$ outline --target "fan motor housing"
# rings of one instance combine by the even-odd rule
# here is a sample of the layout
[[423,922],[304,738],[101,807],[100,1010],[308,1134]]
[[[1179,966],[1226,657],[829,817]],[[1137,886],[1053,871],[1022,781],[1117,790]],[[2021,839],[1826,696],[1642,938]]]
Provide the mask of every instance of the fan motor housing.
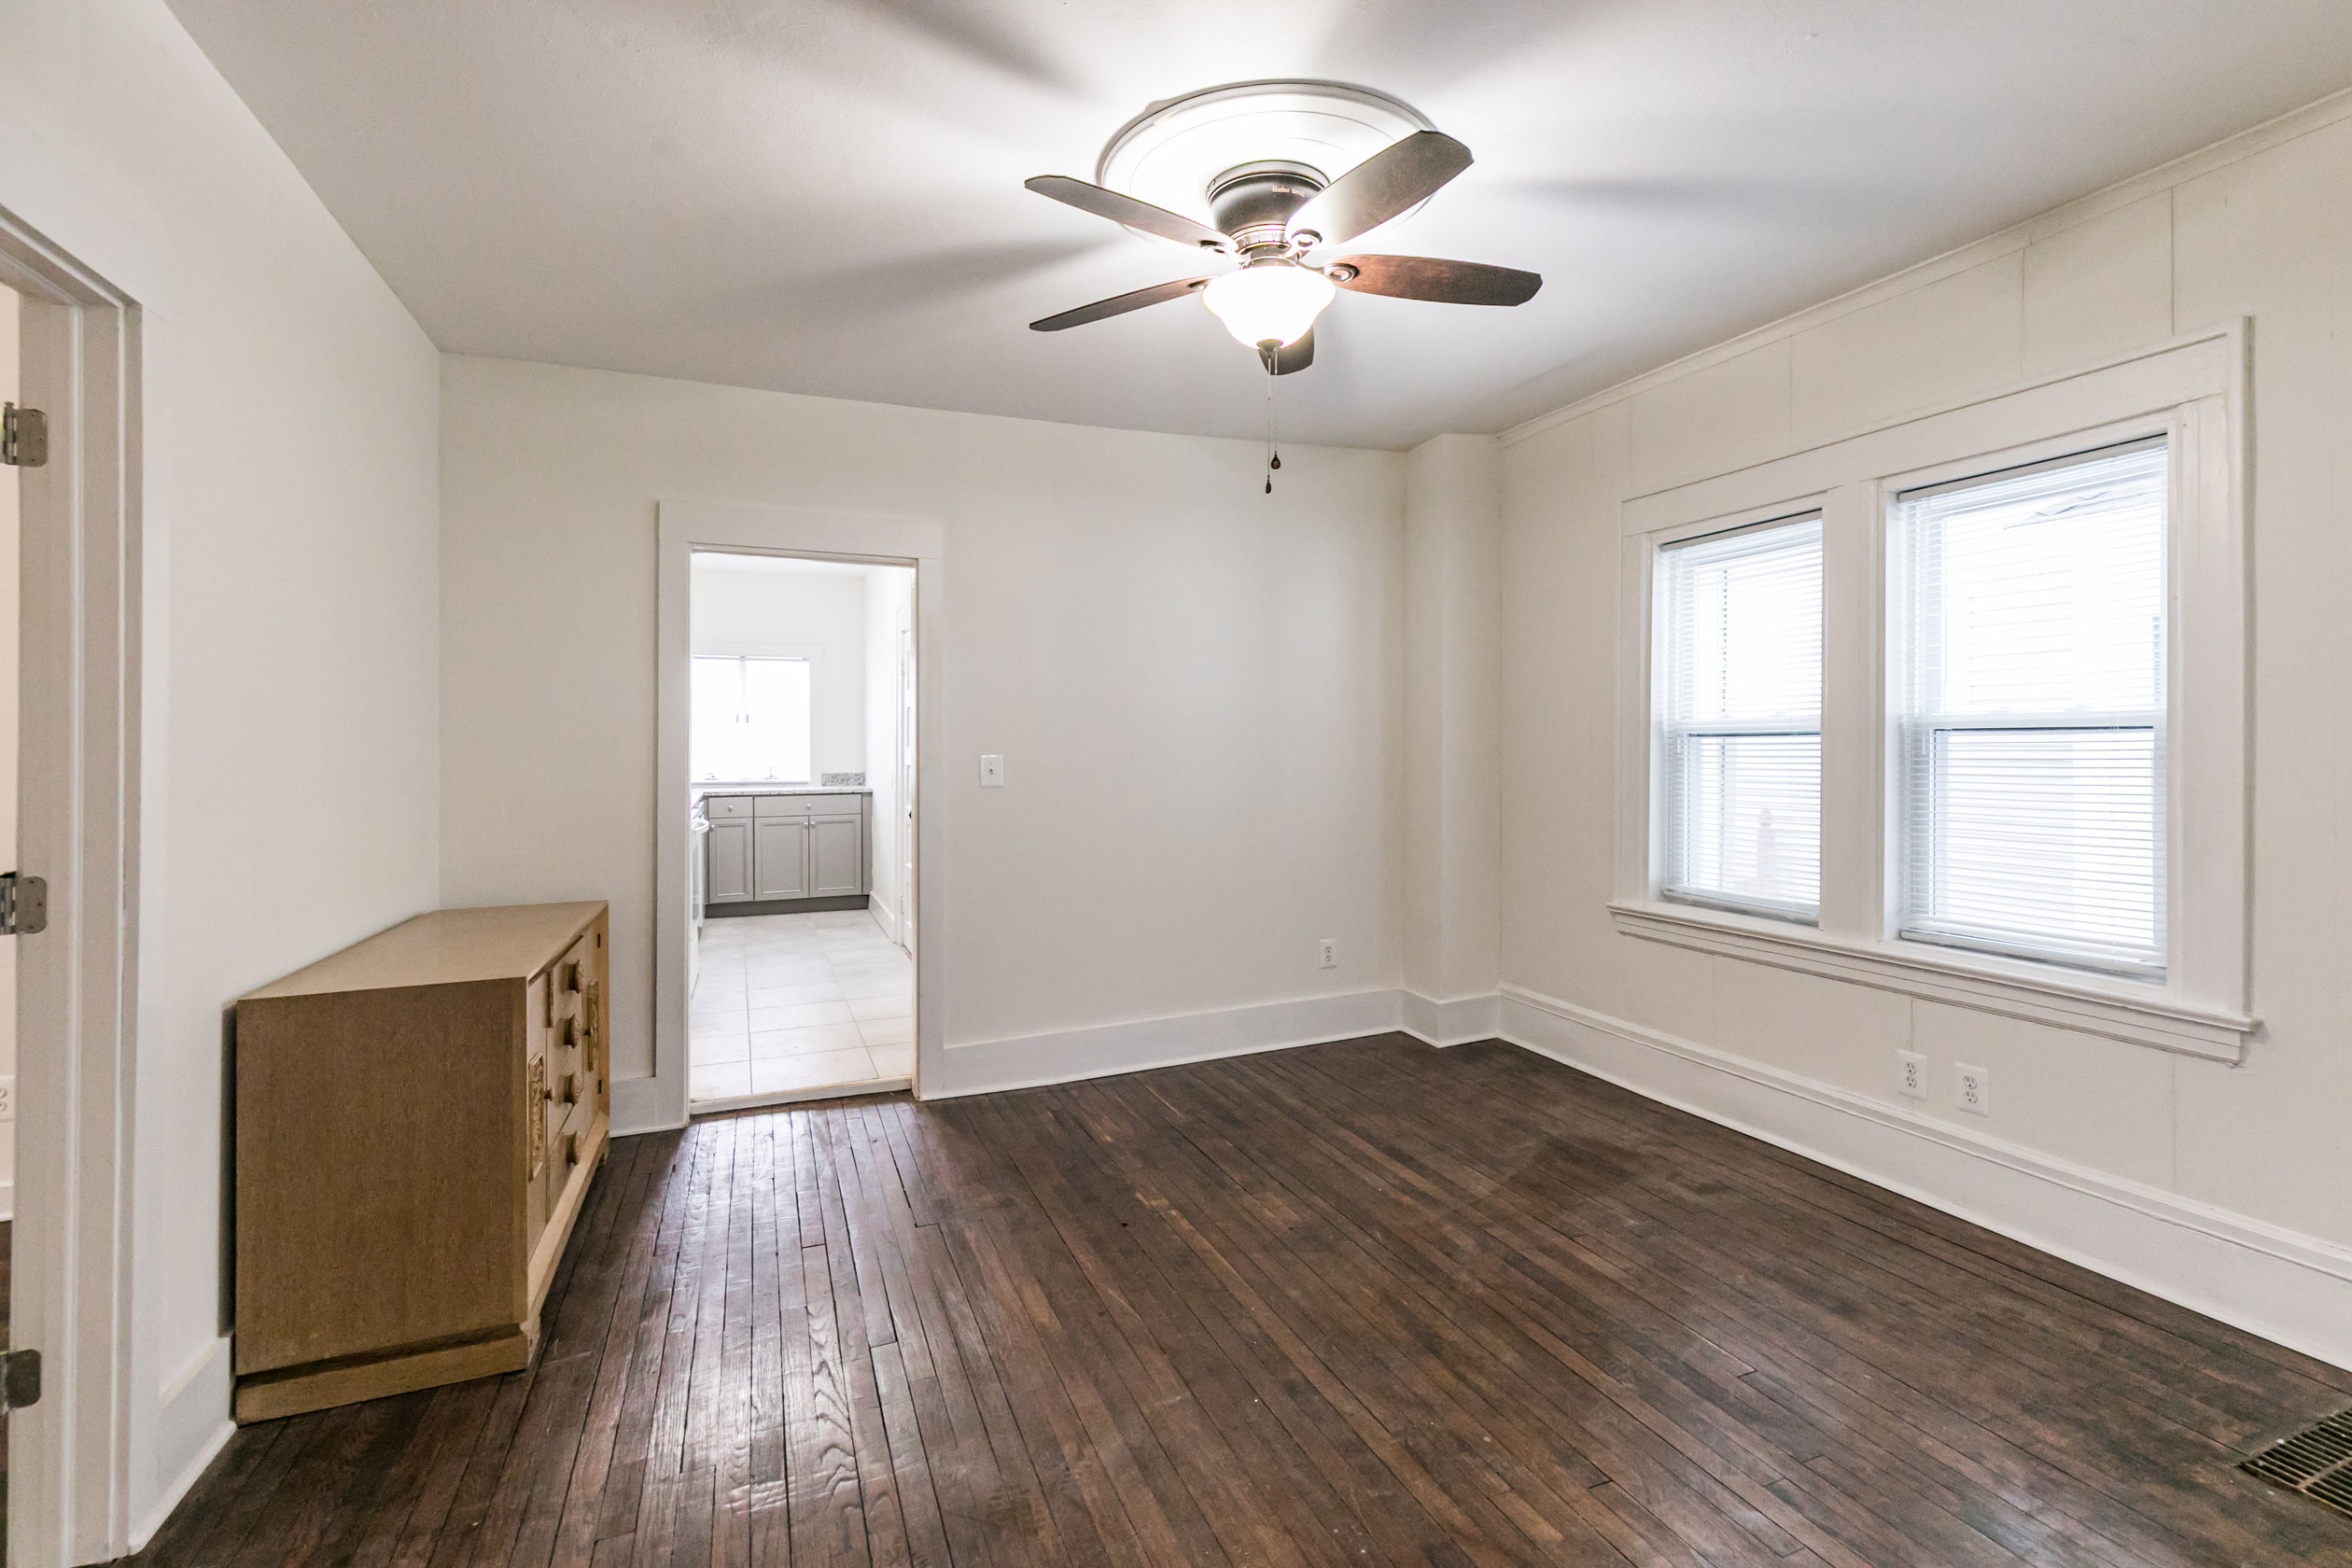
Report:
[[1321,172],[1302,163],[1279,159],[1243,164],[1223,172],[1211,181],[1206,193],[1215,227],[1234,238],[1237,247],[1245,254],[1270,246],[1283,247],[1290,217],[1328,184]]
[[[1435,126],[1403,101],[1362,86],[1330,81],[1287,79],[1232,83],[1155,103],[1113,134],[1097,162],[1096,184],[1232,231],[1228,204],[1242,226],[1261,231],[1287,217],[1334,179],[1402,138]],[[1264,257],[1280,237],[1259,232],[1239,245],[1245,253],[1253,240]],[[1250,185],[1253,175],[1275,175],[1262,186]]]

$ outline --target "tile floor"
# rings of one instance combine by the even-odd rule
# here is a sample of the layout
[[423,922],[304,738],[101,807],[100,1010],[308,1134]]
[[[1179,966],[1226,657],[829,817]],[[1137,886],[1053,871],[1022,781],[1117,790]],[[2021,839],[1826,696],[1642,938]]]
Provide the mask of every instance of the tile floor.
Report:
[[690,1098],[697,1102],[785,1094],[912,1077],[913,965],[906,953],[891,942],[867,910],[706,918],[702,931],[698,979],[689,1006]]

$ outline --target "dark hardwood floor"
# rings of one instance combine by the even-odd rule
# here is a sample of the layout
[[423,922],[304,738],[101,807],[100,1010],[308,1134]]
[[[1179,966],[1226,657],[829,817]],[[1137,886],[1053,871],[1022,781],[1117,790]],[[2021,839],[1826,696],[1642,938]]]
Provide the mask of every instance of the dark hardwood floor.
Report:
[[139,1561],[168,1565],[916,1564],[1496,1568],[1536,1563],[1901,1565],[2352,1564],[2352,1522],[2234,1473],[2233,1462],[2271,1436],[2352,1403],[2351,1377],[1810,1163],[1498,1043],[1437,1051],[1390,1037],[925,1107],[894,1098],[741,1116],[618,1143],[550,1300],[546,1351],[536,1371],[243,1429]]
[[[0,1221],[0,1346],[10,1345],[10,1309],[12,1287],[12,1221]],[[6,1412],[0,1410],[0,1568],[5,1568],[7,1514],[7,1462],[8,1421]]]

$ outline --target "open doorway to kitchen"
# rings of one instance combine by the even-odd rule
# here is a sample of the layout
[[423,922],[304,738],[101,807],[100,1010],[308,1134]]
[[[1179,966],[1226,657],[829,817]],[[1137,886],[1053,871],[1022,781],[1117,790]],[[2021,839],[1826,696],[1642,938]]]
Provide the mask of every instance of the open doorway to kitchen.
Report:
[[688,1107],[694,1113],[796,1100],[911,1089],[916,1072],[912,750],[917,707],[914,624],[915,568],[902,565],[697,547],[691,554],[686,818],[692,913],[686,940]]

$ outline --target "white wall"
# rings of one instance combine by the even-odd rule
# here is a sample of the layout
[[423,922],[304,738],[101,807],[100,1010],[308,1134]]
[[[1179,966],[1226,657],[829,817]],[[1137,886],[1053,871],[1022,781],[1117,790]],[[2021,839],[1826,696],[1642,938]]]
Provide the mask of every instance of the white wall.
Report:
[[1406,495],[1407,535],[1404,974],[1419,1013],[1410,1021],[1428,1038],[1451,1041],[1491,1033],[1491,1008],[1471,1007],[1466,1015],[1448,1017],[1444,1004],[1493,995],[1498,978],[1501,841],[1498,777],[1501,727],[1501,447],[1491,437],[1448,433],[1424,442],[1408,455]]
[[908,623],[916,574],[908,567],[875,567],[864,578],[865,602],[866,778],[872,793],[869,811],[872,905],[883,929],[897,942],[902,937],[905,817],[900,791],[898,749],[901,720],[900,627]]
[[[1512,437],[1504,464],[1505,675],[1504,979],[1587,1014],[1578,1023],[1523,1015],[1564,1049],[1631,1081],[1797,1141],[1846,1136],[1813,1113],[1842,1095],[1890,1107],[1896,1048],[1923,1050],[1940,1086],[1956,1057],[1989,1066],[1996,1083],[1990,1120],[1960,1115],[1939,1091],[1916,1141],[1987,1156],[1906,1178],[1938,1202],[1982,1213],[2028,1237],[2050,1217],[2002,1208],[1996,1167],[2072,1171],[2113,1201],[2101,1225],[2128,1229],[2134,1207],[2260,1253],[2290,1255],[2335,1309],[2340,1330],[2302,1332],[2306,1348],[2352,1363],[2352,1168],[2342,1156],[2352,1096],[2352,836],[2339,831],[2352,759],[2340,687],[2352,648],[2342,587],[2352,576],[2352,105],[2329,104],[2284,129],[2242,140],[1596,399]],[[2254,1011],[2268,1026],[2237,1069],[1618,935],[1609,918],[1618,506],[1628,497],[1792,452],[1875,420],[2243,316],[2253,319],[2255,657]],[[2265,1304],[2230,1296],[2231,1282],[2165,1265],[2162,1249],[2136,1271],[2156,1286],[2260,1323]],[[1657,1046],[1659,1035],[1725,1057],[1713,1077]],[[2036,1238],[2128,1273],[2098,1242],[2050,1231]],[[1891,1180],[1850,1148],[1830,1155]]]
[[[922,940],[946,965],[948,1044],[1024,1041],[1057,1031],[1376,990],[1392,1003],[1398,968],[1395,917],[1401,459],[1391,453],[1289,449],[1277,495],[1261,496],[1253,445],[915,410],[453,356],[443,360],[443,892],[452,903],[592,897],[612,901],[614,1068],[623,1077],[650,1065],[655,501],[691,498],[923,516],[944,525],[944,645],[923,651],[941,674],[949,791],[924,808],[945,814],[945,919]],[[980,753],[1007,756],[1008,787],[978,789]],[[1316,967],[1322,936],[1340,939],[1339,968]],[[1118,1065],[1083,1043],[1053,1059]],[[1014,1045],[960,1058],[1017,1063]]]
[[147,660],[142,984],[138,1029],[130,1519],[147,1523],[226,1421],[223,1187],[224,1011],[240,992],[437,902],[437,356],[423,333],[159,0],[0,0],[0,202],[143,301]]
[[698,556],[692,590],[692,637],[693,652],[735,654],[805,652],[812,658],[813,768],[816,774],[865,771],[867,752],[866,587],[862,577],[838,574],[732,569]]

